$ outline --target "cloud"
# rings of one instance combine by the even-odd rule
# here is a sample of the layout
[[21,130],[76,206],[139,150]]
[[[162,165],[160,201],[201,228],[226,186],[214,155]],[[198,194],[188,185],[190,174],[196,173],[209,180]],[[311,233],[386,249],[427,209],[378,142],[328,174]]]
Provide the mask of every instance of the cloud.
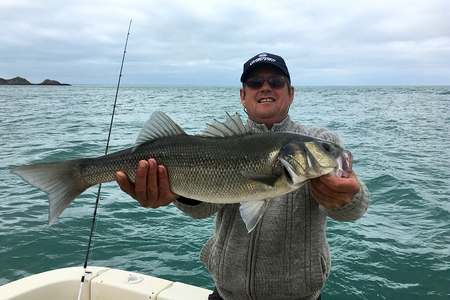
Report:
[[201,84],[238,85],[242,64],[246,59],[261,51],[275,52],[286,58],[295,84],[448,84],[450,77],[450,20],[447,16],[450,6],[447,1],[287,1],[170,1],[166,0],[134,1],[51,1],[1,0],[0,5],[0,24],[2,31],[0,38],[0,77],[25,76],[36,82],[48,77],[74,83],[114,83],[117,76],[129,19],[133,17],[133,22],[125,69],[124,83],[171,84]]

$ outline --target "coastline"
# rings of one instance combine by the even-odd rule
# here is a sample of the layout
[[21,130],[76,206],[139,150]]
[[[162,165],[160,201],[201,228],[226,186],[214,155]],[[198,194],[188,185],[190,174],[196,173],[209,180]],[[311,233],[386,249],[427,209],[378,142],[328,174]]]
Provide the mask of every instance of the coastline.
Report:
[[70,86],[70,84],[64,83],[58,82],[60,81],[50,79],[46,79],[40,83],[35,84],[22,77],[18,76],[15,77],[10,79],[8,79],[0,78],[0,85],[22,85],[20,86],[27,85],[42,85],[63,86]]

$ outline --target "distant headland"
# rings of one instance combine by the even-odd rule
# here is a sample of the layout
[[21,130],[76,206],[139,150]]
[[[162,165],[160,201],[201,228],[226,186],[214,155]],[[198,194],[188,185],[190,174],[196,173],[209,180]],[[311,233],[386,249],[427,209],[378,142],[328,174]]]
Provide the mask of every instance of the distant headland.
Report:
[[62,83],[58,81],[49,79],[46,79],[40,83],[36,84],[31,83],[31,82],[24,78],[20,77],[15,77],[10,79],[6,79],[0,78],[0,85],[51,85],[66,86],[70,86],[70,84]]

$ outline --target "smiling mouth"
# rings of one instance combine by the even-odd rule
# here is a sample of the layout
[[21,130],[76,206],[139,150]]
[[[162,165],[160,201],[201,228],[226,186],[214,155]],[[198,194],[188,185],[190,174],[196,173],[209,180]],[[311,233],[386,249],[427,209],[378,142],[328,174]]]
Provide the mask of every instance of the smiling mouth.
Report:
[[263,98],[259,100],[258,99],[258,103],[268,103],[275,102],[275,99],[271,98]]

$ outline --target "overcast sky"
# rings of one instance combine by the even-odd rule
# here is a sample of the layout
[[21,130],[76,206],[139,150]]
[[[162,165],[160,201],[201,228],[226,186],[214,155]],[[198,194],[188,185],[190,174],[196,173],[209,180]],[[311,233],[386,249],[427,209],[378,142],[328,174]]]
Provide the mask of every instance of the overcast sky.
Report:
[[373,1],[323,1],[275,0],[271,1],[155,0],[87,0],[51,1],[35,0],[0,0],[0,77],[7,78],[22,76],[36,83],[48,78],[75,84],[116,84],[129,18],[133,19],[123,78],[123,84],[216,85],[238,85],[243,62],[252,56],[263,51],[279,54],[285,58],[295,85],[383,85],[450,84],[450,0]]

